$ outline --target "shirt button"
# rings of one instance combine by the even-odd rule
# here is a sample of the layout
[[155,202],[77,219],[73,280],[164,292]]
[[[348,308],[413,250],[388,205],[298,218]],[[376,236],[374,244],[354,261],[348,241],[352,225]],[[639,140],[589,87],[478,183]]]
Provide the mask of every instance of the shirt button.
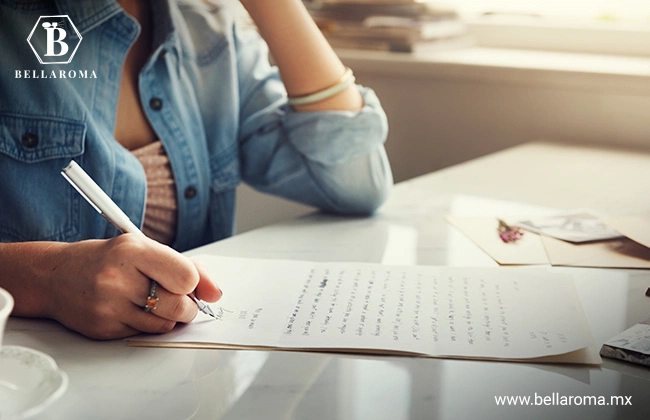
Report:
[[191,186],[189,187],[187,187],[184,192],[184,197],[187,199],[191,199],[193,198],[197,195],[197,191],[195,187]]
[[149,103],[151,108],[156,111],[158,111],[163,108],[163,103],[162,99],[158,98],[159,97],[155,97],[151,99]]
[[21,140],[24,147],[29,148],[34,148],[38,145],[39,139],[37,135],[33,133],[29,132],[25,132],[27,133],[24,133]]

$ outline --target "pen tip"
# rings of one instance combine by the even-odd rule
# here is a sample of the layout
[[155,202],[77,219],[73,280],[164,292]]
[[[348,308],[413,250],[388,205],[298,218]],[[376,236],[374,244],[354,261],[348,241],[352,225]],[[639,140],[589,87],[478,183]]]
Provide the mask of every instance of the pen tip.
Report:
[[217,318],[216,316],[210,307],[210,306],[202,302],[201,303],[200,308],[202,312],[216,319]]

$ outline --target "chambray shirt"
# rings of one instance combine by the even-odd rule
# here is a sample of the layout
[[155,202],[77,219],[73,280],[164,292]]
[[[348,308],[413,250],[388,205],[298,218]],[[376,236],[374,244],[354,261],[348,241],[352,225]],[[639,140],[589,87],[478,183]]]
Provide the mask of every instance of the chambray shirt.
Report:
[[[269,66],[267,46],[254,31],[242,30],[223,7],[208,8],[200,2],[153,1],[153,53],[139,75],[139,93],[146,117],[168,152],[178,193],[178,229],[174,248],[184,250],[230,236],[234,225],[235,188],[242,180],[257,189],[335,213],[372,213],[384,200],[393,181],[383,145],[387,132],[387,121],[376,95],[369,89],[358,86],[366,104],[360,111],[298,112],[286,104],[286,92],[276,68]],[[22,1],[0,0],[0,242],[48,240],[71,242],[91,238],[108,238],[119,234],[59,175],[62,168],[75,159],[139,227],[143,223],[146,196],[146,177],[140,162],[113,138],[122,69],[127,52],[139,33],[139,25],[112,0],[90,0]],[[46,33],[39,16],[67,15],[82,38],[70,64],[41,64],[34,51],[45,52]],[[67,38],[53,37],[68,42],[71,53],[76,35],[63,19],[58,26],[67,30]],[[61,43],[54,43],[55,50],[62,52]]]

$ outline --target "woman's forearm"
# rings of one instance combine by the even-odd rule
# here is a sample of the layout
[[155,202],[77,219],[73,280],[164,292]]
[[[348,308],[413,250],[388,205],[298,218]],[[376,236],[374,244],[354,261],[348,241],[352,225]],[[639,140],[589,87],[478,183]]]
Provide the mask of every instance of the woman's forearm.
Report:
[[28,317],[50,317],[47,298],[49,294],[48,289],[52,280],[64,271],[61,266],[62,258],[60,258],[63,249],[68,244],[52,242],[25,242],[23,243],[0,243],[0,266],[3,270],[0,274],[0,287],[4,288],[12,294],[15,300],[14,315]]
[[[265,40],[278,67],[289,96],[294,97],[307,95],[323,90],[337,83],[345,73],[345,68],[316,25],[300,0],[241,0]],[[362,98],[355,85],[350,85],[345,90],[330,98],[313,104],[297,106],[299,110],[311,111],[328,110],[357,110],[363,106]]]

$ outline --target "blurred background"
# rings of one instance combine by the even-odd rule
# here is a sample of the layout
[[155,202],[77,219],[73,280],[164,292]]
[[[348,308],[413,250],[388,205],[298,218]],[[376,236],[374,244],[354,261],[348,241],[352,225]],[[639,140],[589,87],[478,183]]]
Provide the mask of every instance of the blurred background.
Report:
[[[358,83],[371,87],[376,91],[388,116],[390,131],[386,145],[396,183],[518,144],[538,140],[642,149],[650,148],[650,0],[460,0],[447,2],[414,0],[305,0],[308,9],[345,64],[354,70]],[[237,231],[241,232],[309,212],[309,208],[259,194],[242,185],[238,194]]]

